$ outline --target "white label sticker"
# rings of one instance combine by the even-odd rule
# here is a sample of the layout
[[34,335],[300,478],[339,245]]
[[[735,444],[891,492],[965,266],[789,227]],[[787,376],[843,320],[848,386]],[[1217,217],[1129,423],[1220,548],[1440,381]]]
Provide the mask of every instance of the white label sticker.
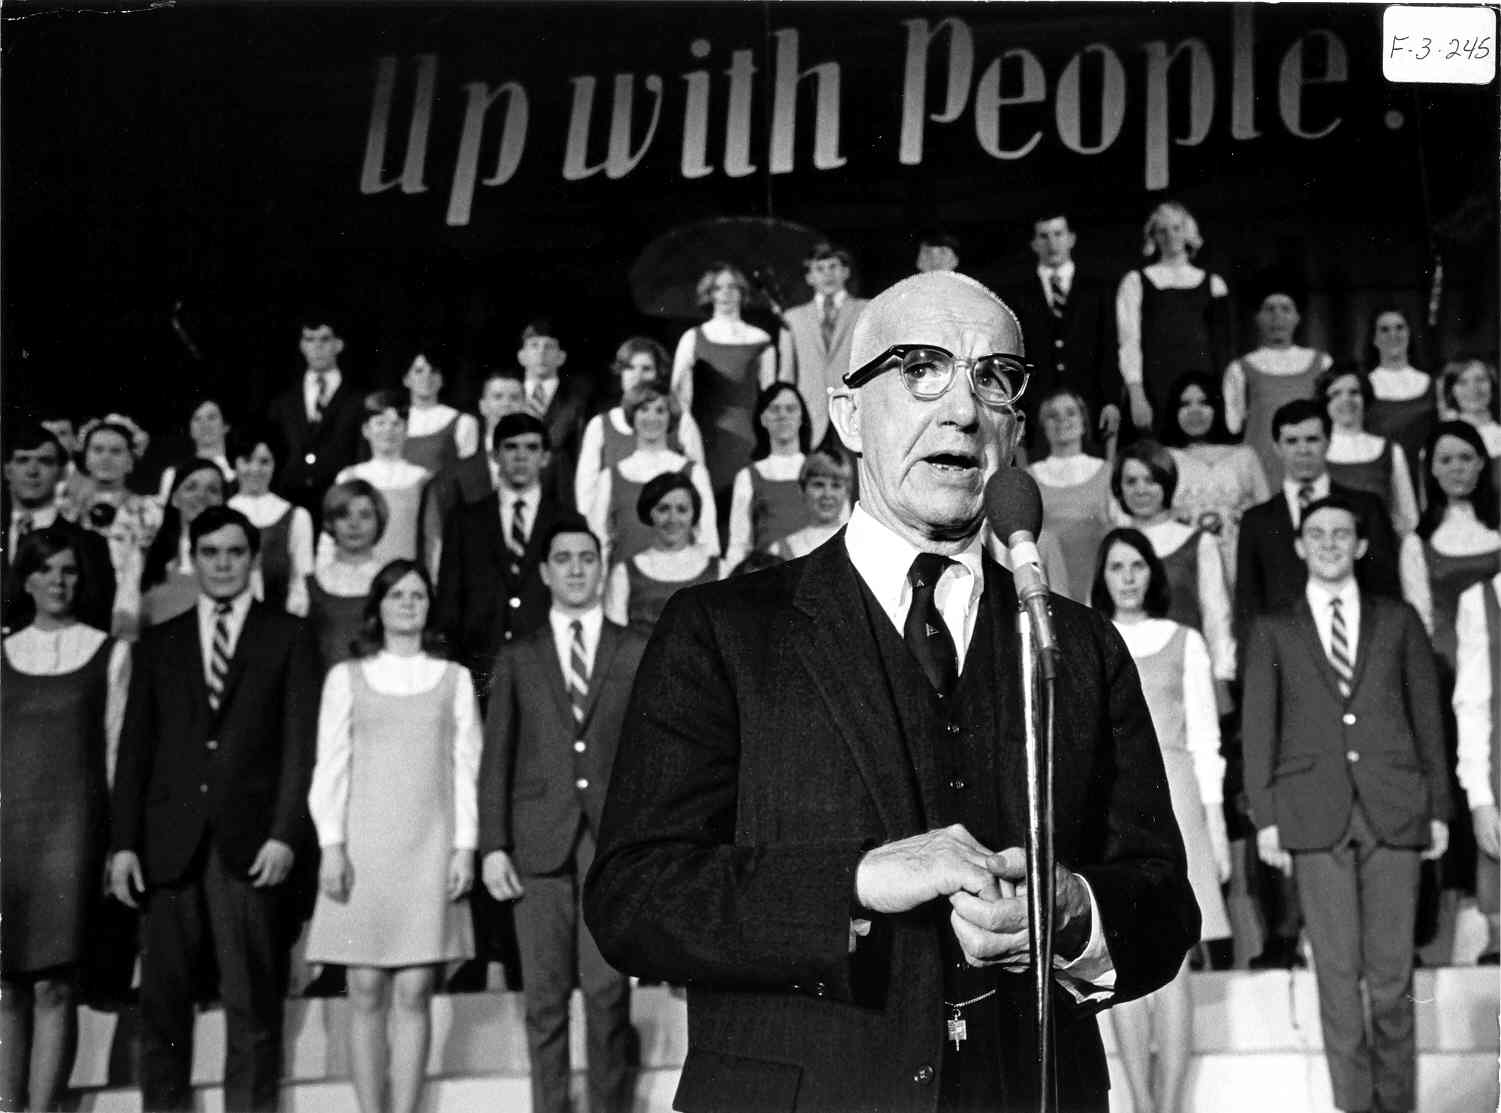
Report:
[[1390,82],[1413,83],[1488,84],[1496,74],[1496,11],[1487,6],[1411,6],[1388,6],[1384,13],[1382,44],[1384,77]]

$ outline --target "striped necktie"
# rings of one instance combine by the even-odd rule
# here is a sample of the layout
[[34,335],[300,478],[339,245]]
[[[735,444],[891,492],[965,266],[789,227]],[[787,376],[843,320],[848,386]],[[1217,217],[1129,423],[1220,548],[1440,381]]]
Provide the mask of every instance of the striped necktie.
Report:
[[1342,697],[1348,699],[1352,689],[1352,679],[1353,671],[1347,632],[1340,599],[1336,597],[1331,600],[1331,628],[1329,658],[1337,676],[1339,689]]
[[513,503],[512,518],[509,535],[509,546],[518,558],[525,555],[528,539],[525,518],[527,508],[523,499],[518,496]]
[[580,620],[575,620],[569,625],[572,633],[567,684],[573,714],[577,723],[582,724],[584,720],[589,682],[589,671],[582,632],[582,624]]
[[216,616],[211,646],[211,653],[207,683],[208,699],[211,710],[218,712],[222,700],[230,656],[230,636],[229,623],[232,606],[229,602],[220,602],[216,608]]
[[821,323],[821,336],[825,352],[831,350],[837,323],[838,307],[832,295],[825,295]]
[[1049,285],[1051,302],[1050,307],[1055,318],[1061,318],[1066,310],[1068,297],[1063,285],[1059,271],[1055,270],[1051,273]]
[[531,413],[540,419],[545,416],[549,404],[545,390],[540,380],[534,382],[528,398],[528,407]]

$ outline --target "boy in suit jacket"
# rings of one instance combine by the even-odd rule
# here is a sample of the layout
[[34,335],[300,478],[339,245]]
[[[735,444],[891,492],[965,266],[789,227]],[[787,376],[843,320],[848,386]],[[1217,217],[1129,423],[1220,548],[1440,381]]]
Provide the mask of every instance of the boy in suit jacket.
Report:
[[[1308,572],[1304,593],[1293,607],[1257,620],[1247,653],[1242,725],[1247,787],[1260,857],[1267,865],[1297,877],[1316,969],[1324,1043],[1336,1107],[1344,1111],[1409,1112],[1415,1097],[1414,1010],[1412,1000],[1413,933],[1421,858],[1437,858],[1447,846],[1448,789],[1438,682],[1432,652],[1419,618],[1409,605],[1360,591],[1354,565],[1367,547],[1358,510],[1350,501],[1334,496],[1309,504],[1301,519],[1296,549]],[[1370,1041],[1360,994],[1363,980],[1370,1002]]]
[[523,386],[528,410],[543,423],[550,455],[541,475],[542,486],[560,506],[573,510],[574,475],[584,429],[592,409],[593,386],[586,375],[561,376],[560,371],[568,358],[550,321],[539,318],[528,323],[522,333],[517,359],[524,371]]
[[344,345],[334,324],[322,315],[315,315],[302,323],[299,346],[307,367],[298,382],[271,402],[267,415],[287,447],[277,482],[278,492],[319,521],[323,497],[342,469],[355,463],[361,448],[361,427],[364,420],[363,397],[344,377],[337,362]]
[[580,917],[581,884],[594,856],[595,841],[617,743],[645,640],[637,633],[604,620],[600,600],[602,571],[600,543],[580,517],[562,518],[548,530],[540,574],[552,597],[547,625],[503,648],[495,665],[481,771],[481,845],[484,883],[497,901],[515,901],[516,928],[525,978],[525,1011],[534,1111],[562,1113],[569,1109],[569,999],[576,982],[584,993],[588,1047],[589,1107],[598,1113],[627,1113],[632,1103],[628,979],[606,963]]
[[319,678],[313,641],[300,620],[252,601],[249,576],[261,535],[238,510],[213,506],[190,525],[190,541],[201,592],[195,609],[144,634],[136,652],[113,792],[110,883],[114,896],[131,907],[144,906],[140,992],[142,1106],[153,1111],[192,1108],[193,991],[202,947],[213,946],[226,1014],[225,1108],[232,1110],[273,1110],[278,1107],[287,944],[282,885],[311,833],[306,801],[313,761]]
[[783,313],[784,328],[779,339],[780,378],[796,383],[807,405],[812,426],[811,445],[821,447],[829,436],[838,437],[829,426],[827,388],[838,387],[840,378],[849,368],[850,346],[854,325],[867,303],[846,291],[853,267],[850,253],[829,243],[820,243],[813,248],[805,262],[807,284],[814,292],[814,298]]

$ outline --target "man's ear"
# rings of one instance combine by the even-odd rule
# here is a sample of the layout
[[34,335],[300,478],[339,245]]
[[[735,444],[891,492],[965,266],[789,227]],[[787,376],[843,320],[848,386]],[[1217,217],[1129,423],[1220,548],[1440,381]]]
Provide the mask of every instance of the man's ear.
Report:
[[1307,548],[1300,533],[1300,535],[1294,538],[1293,544],[1295,552],[1300,561],[1306,562],[1307,554]]
[[335,337],[332,342],[332,349],[335,357],[342,353],[344,346],[344,342],[342,339]]
[[863,452],[861,439],[859,399],[852,390],[840,388],[831,392],[828,403],[830,419],[845,446],[852,452],[858,454]]
[[555,369],[559,369],[566,363],[567,357],[567,353],[564,349],[559,348]]
[[1361,559],[1366,555],[1369,545],[1368,539],[1358,539],[1355,548],[1355,558],[1357,561]]

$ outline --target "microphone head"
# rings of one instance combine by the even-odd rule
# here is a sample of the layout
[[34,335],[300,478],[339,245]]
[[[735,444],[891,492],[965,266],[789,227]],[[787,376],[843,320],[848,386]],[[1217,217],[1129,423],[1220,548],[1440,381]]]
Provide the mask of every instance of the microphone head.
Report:
[[1043,512],[1041,495],[1037,484],[1025,470],[1011,466],[1005,466],[998,469],[985,484],[984,501],[986,518],[995,536],[1009,545],[1011,536],[1019,531],[1028,532],[1034,540],[1041,531]]

